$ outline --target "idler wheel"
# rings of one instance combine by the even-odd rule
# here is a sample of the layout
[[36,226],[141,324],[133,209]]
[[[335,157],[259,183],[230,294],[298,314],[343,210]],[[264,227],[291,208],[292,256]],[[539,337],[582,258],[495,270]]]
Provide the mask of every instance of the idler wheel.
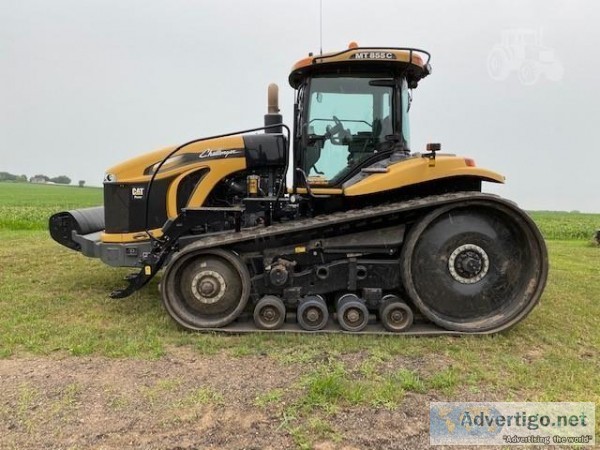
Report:
[[163,303],[170,316],[183,327],[192,330],[222,327],[234,321],[246,307],[249,295],[251,283],[249,274],[245,265],[238,256],[231,252],[219,249],[204,251],[194,251],[182,252],[173,259],[167,268],[160,284]]

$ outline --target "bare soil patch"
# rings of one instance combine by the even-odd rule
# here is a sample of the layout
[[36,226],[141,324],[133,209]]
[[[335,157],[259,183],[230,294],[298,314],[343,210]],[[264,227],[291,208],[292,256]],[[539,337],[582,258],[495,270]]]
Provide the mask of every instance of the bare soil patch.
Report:
[[[66,357],[60,358],[32,357],[0,360],[0,449],[83,448],[106,449],[140,448],[149,449],[202,449],[206,448],[255,449],[295,448],[302,444],[293,435],[294,424],[287,424],[282,412],[287,401],[303,394],[297,387],[299,378],[311,370],[311,363],[283,364],[267,356],[234,357],[224,352],[213,355],[201,355],[185,347],[169,349],[168,356],[155,361],[93,357]],[[313,440],[314,448],[323,449],[355,448],[408,449],[428,447],[428,404],[431,398],[426,395],[408,393],[401,405],[393,410],[360,406],[339,408],[327,416],[333,437]],[[256,402],[270,392],[283,392],[281,401],[273,405]]]

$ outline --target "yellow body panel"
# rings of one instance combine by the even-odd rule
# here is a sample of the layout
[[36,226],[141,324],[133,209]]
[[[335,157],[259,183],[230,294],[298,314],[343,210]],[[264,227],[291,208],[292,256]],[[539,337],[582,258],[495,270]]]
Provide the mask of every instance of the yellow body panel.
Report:
[[[171,152],[177,147],[171,146],[135,157],[108,169],[107,173],[113,174],[116,178],[116,182],[123,183],[149,182],[151,175],[144,175],[144,170],[148,167],[161,161]],[[211,154],[208,152],[216,152],[237,149],[244,149],[244,142],[242,136],[233,136],[224,138],[214,139],[194,143],[184,147],[184,148],[175,154],[182,155],[193,153],[199,153]],[[175,166],[171,168],[168,164],[161,168],[160,172],[154,179],[160,179],[172,176],[177,173],[181,173],[181,167]],[[202,159],[197,159],[201,163]],[[191,168],[186,165],[186,169]]]
[[452,177],[470,176],[493,182],[504,183],[505,177],[492,171],[467,165],[465,158],[446,155],[438,155],[435,160],[435,165],[431,165],[429,159],[418,156],[400,161],[388,167],[388,172],[373,174],[358,182],[344,189],[344,196],[357,196],[382,192],[420,183]]
[[[204,168],[208,169],[208,173],[204,176],[199,186],[193,193],[188,203],[189,207],[198,207],[202,205],[208,195],[219,181],[231,174],[246,168],[246,159],[242,151],[245,147],[242,136],[234,136],[193,143],[181,149],[175,156],[190,154],[198,154],[198,161],[189,161],[182,165],[165,163],[154,180],[176,177],[170,184],[167,192],[166,213],[168,218],[173,219],[177,216],[177,189],[181,181],[186,175]],[[106,171],[115,177],[115,183],[149,183],[153,172],[144,174],[147,168],[161,161],[177,147],[172,146],[161,149],[138,156],[116,165]],[[143,231],[133,233],[102,233],[100,241],[110,243],[125,243],[148,239],[147,235]],[[162,233],[161,229],[152,230],[153,236],[160,237]],[[232,150],[239,150],[234,156],[227,156],[226,152]],[[216,154],[226,155],[214,160]]]

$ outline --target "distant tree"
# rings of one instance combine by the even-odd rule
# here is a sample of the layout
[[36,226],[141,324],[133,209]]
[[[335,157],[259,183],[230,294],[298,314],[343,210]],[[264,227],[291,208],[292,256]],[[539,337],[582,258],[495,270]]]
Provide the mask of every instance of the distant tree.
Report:
[[25,174],[21,174],[23,175],[18,176],[16,181],[21,182],[27,182],[28,180],[26,175]]
[[7,172],[0,172],[0,181],[15,181],[17,180],[17,176]]
[[71,183],[71,179],[68,177],[63,175],[52,178],[50,178],[49,181],[50,181],[57,184],[67,184],[67,185]]
[[85,183],[85,180],[79,180],[78,185],[79,187],[83,188]]

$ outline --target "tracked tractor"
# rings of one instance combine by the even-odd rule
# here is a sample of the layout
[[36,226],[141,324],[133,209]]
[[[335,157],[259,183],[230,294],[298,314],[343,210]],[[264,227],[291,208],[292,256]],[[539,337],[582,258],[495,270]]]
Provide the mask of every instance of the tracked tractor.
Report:
[[190,330],[327,332],[433,334],[491,333],[504,330],[522,320],[537,304],[546,282],[548,268],[545,244],[533,221],[511,201],[482,192],[482,182],[504,183],[503,175],[478,167],[472,159],[441,152],[440,144],[431,143],[421,152],[411,152],[409,114],[413,90],[431,71],[429,52],[412,48],[362,48],[353,43],[345,51],[308,56],[294,64],[288,80],[295,93],[293,127],[284,126],[278,107],[277,86],[269,86],[268,110],[262,127],[204,138],[147,153],[110,168],[104,178],[104,207],[59,212],[50,218],[50,234],[58,243],[112,266],[135,268],[125,287],[110,294],[115,298],[126,297],[146,285],[159,271],[161,299],[168,314],[182,327]]

